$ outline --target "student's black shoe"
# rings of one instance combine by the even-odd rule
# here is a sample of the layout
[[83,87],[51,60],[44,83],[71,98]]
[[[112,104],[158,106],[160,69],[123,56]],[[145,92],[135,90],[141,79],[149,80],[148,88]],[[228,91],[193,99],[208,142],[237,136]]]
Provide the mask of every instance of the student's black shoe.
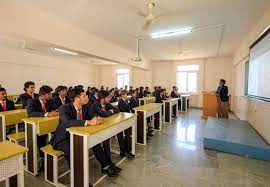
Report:
[[89,187],[93,187],[94,186],[90,183],[89,182]]
[[151,129],[148,129],[148,132],[151,133],[155,131],[152,127]]
[[160,130],[159,127],[155,127],[154,129],[156,130]]
[[114,164],[110,165],[110,167],[116,172],[120,172],[122,169]]
[[129,159],[135,159],[135,155],[134,155],[131,153],[125,153],[121,152],[120,155],[122,158],[125,157],[127,157]]
[[106,169],[102,169],[101,172],[101,173],[106,174],[110,177],[116,177],[119,175],[110,167]]

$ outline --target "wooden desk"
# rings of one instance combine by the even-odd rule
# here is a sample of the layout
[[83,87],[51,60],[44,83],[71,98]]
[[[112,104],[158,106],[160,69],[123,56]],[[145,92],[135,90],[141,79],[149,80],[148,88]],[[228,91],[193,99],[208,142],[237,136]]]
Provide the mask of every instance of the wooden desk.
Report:
[[18,132],[18,124],[24,122],[21,120],[25,118],[29,115],[27,115],[27,111],[24,109],[20,109],[22,110],[14,110],[10,111],[0,112],[0,141],[2,141],[6,140],[6,127],[12,125],[16,125],[16,132]]
[[16,110],[23,109],[23,104],[15,104],[15,108]]
[[171,123],[172,121],[172,113],[174,116],[178,116],[178,100],[181,98],[170,98],[172,99],[168,99],[163,101],[164,105],[163,110],[164,118],[164,122],[167,123]]
[[154,103],[155,101],[155,97],[142,97],[144,98],[139,98],[139,105],[144,105],[150,103]]
[[112,105],[112,106],[118,109],[118,102],[114,102],[110,104]]
[[0,155],[0,182],[5,180],[6,186],[18,186],[23,187],[24,185],[24,179],[23,158],[23,154],[28,151],[28,149],[22,146],[16,144],[9,141],[2,141],[4,142],[0,142],[0,148],[1,152]]
[[181,95],[180,99],[181,97],[181,104],[180,111],[183,112],[187,112],[190,107],[190,95]]
[[203,113],[201,117],[201,118],[206,119],[208,118],[208,116],[216,117],[217,113],[217,97],[216,93],[210,92],[203,92]]
[[159,127],[159,130],[157,131],[161,131],[162,129],[162,103],[150,103],[145,105],[139,106],[134,108],[135,113],[137,113],[138,114],[137,119],[137,144],[146,145],[147,125],[147,118],[153,116],[154,116],[154,125]]
[[107,118],[103,118],[103,123],[98,126],[74,127],[67,129],[70,133],[70,142],[71,148],[70,152],[71,158],[71,186],[82,187],[88,187],[90,182],[89,175],[89,149],[96,145],[113,136],[131,127],[132,129],[132,154],[135,154],[135,136],[136,115],[131,113],[119,113],[114,115]]
[[[25,145],[29,150],[27,154],[26,155],[26,170],[30,173],[35,176],[38,174],[38,162],[37,153],[38,155],[37,136],[39,136],[49,134],[49,135],[56,130],[57,127],[59,122],[59,117],[32,117],[30,118],[23,119],[23,120],[25,124]],[[50,135],[49,138],[50,140]]]

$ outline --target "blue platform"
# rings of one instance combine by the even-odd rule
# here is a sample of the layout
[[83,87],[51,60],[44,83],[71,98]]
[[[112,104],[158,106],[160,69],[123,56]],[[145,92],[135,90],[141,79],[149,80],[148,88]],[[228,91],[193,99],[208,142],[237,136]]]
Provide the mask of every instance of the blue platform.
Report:
[[230,153],[261,160],[265,160],[270,161],[270,148],[268,144],[263,140],[251,126],[247,121],[238,120],[224,119],[209,117],[206,124],[204,139],[204,148],[211,149],[223,152]]

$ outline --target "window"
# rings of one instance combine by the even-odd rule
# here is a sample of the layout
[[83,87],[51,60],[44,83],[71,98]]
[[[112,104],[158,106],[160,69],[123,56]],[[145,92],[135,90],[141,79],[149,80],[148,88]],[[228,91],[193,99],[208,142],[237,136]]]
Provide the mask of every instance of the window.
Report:
[[129,85],[129,69],[117,69],[116,72],[116,87],[120,88],[124,88],[126,84],[128,87]]
[[197,92],[197,76],[199,69],[199,65],[179,65],[177,71],[177,85],[179,89],[179,92],[184,93],[193,93]]

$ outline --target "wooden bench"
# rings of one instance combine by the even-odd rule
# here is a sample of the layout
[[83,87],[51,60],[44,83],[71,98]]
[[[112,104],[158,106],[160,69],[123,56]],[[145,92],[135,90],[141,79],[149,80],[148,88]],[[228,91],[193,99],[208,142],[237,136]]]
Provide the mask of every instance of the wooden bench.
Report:
[[58,160],[63,157],[64,152],[56,150],[50,145],[48,145],[46,146],[41,148],[41,149],[44,153],[45,157],[45,171],[44,178],[45,176],[45,181],[55,186],[59,185],[58,180],[59,179],[61,178],[70,172],[70,169],[59,176],[58,165]]
[[25,132],[20,132],[16,133],[7,135],[7,137],[10,141],[15,143],[18,144],[20,142],[25,140]]
[[23,154],[27,152],[29,150],[23,146],[17,145],[9,141],[2,141],[4,142],[0,142],[0,151],[1,149],[0,156],[0,182],[5,180],[6,186],[20,186],[20,187],[24,186],[24,177],[23,158]]

